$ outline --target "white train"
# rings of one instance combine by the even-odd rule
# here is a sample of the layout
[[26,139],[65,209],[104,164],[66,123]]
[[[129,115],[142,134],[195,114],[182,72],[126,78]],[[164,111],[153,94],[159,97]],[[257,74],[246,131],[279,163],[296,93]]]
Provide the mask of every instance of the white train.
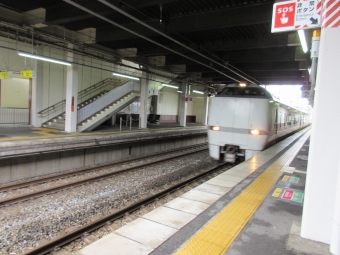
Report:
[[209,152],[211,157],[217,160],[222,160],[226,162],[234,163],[238,157],[247,160],[267,147],[279,137],[284,136],[310,124],[309,114],[289,105],[283,103],[273,97],[268,91],[261,87],[256,85],[228,85],[221,93],[210,99],[208,119],[208,132]]

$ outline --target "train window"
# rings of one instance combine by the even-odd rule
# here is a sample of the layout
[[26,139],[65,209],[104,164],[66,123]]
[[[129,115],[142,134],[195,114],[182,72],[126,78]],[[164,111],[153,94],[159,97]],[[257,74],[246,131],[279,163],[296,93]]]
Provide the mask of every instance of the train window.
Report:
[[264,89],[260,87],[227,87],[220,93],[219,97],[244,97],[265,98],[272,99],[272,96]]

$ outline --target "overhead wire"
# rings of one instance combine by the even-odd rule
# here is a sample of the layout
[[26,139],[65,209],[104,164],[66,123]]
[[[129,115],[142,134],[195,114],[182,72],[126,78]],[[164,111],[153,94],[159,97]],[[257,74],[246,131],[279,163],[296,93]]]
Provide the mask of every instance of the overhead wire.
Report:
[[[223,67],[245,79],[250,82],[248,79],[239,74],[235,73],[235,71],[231,70],[229,67],[236,69],[236,70],[244,75],[245,75],[261,84],[258,80],[253,77],[252,77],[239,69],[229,64],[226,65],[224,60],[220,58],[208,51],[202,47],[202,50],[207,53],[221,61],[225,64],[219,63],[207,57],[188,46],[184,45],[176,40],[177,39],[170,38],[165,34],[150,26],[143,22],[140,24],[142,24],[156,32],[175,42],[183,47],[195,52],[196,53],[210,60]],[[134,17],[128,14],[122,10],[104,0],[97,0],[100,2],[121,13],[134,20],[138,22],[142,21],[137,21]],[[130,5],[122,1],[125,5],[129,6],[132,9],[146,17],[151,20],[156,20],[156,18],[153,18],[147,15],[142,13],[142,12]],[[195,43],[190,40],[182,35],[168,28],[166,28],[170,31],[175,34],[179,36],[188,42],[195,44]],[[184,23],[190,27],[190,24],[189,24],[184,21]]]

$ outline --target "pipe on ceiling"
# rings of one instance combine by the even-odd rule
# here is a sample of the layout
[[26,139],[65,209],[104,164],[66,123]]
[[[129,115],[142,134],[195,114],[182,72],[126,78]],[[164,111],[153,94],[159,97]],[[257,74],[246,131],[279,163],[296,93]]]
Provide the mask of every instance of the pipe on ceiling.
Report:
[[101,19],[126,31],[146,40],[163,48],[183,57],[202,65],[221,74],[226,77],[233,80],[233,81],[240,82],[240,81],[210,66],[192,58],[165,46],[157,42],[142,35],[127,28],[109,19],[105,18],[105,17],[90,10],[70,0],[62,0],[82,10],[91,14],[96,17]]
[[96,0],[116,11],[135,21],[144,26],[155,32],[172,41],[189,50],[206,59],[230,71],[249,82],[253,83],[253,81],[252,81],[233,70],[222,64],[197,51],[186,45],[169,36],[162,32],[149,25],[135,17],[122,10],[114,5],[111,4],[105,0]]

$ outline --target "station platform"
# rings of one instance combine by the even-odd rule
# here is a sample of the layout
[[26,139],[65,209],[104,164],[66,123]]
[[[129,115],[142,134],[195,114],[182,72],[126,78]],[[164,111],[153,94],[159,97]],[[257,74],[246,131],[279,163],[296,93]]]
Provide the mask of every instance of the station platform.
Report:
[[249,255],[279,254],[290,255],[330,255],[328,245],[300,238],[299,232],[302,214],[309,141],[309,127],[298,132],[248,160],[215,177],[186,193],[163,205],[80,250],[77,254],[86,255],[95,254],[100,255],[127,254],[146,255],[144,254],[161,255],[167,254],[186,255],[210,254]]
[[188,123],[186,127],[179,126],[179,123],[167,123],[156,125],[148,125],[146,129],[140,129],[136,127],[131,128],[124,126],[121,131],[119,126],[103,126],[92,132],[76,133],[67,133],[59,130],[47,128],[36,128],[26,125],[0,125],[0,157],[16,156],[21,155],[26,155],[36,153],[44,153],[62,150],[87,148],[101,146],[106,146],[110,144],[116,144],[124,142],[143,140],[154,138],[165,138],[173,136],[183,136],[193,134],[207,134],[206,126],[195,123]]

